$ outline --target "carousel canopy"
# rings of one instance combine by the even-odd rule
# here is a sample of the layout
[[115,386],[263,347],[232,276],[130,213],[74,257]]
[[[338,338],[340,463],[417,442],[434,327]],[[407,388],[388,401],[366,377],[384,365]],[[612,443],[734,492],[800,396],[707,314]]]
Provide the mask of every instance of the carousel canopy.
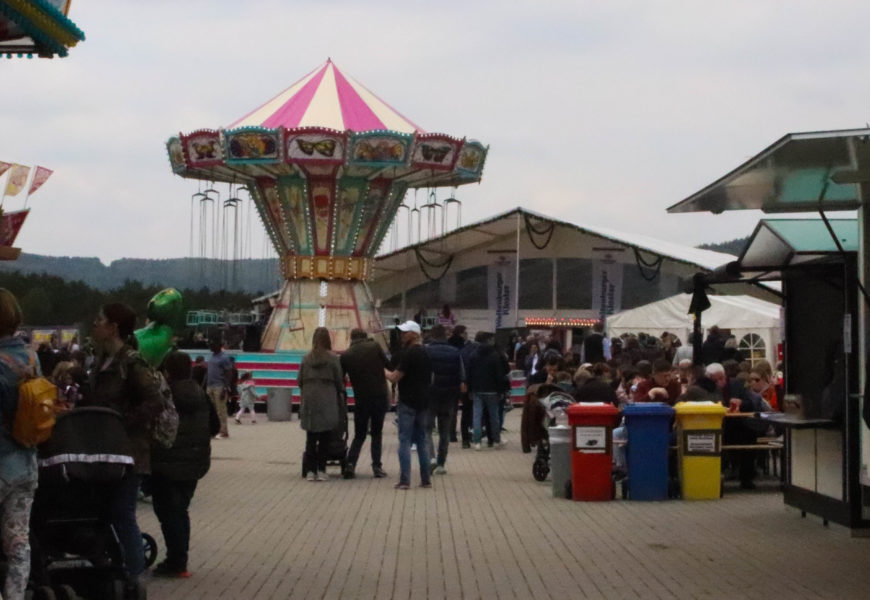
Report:
[[0,55],[5,54],[10,58],[15,55],[31,57],[34,53],[41,57],[51,58],[56,55],[62,57],[68,55],[68,49],[84,39],[84,34],[67,16],[69,10],[70,0],[0,0]]
[[373,130],[388,130],[404,133],[424,132],[421,128],[396,111],[358,82],[339,70],[330,60],[302,78],[265,103],[230,125],[228,129],[247,126],[259,126],[270,128],[324,127],[340,131],[348,130],[357,132]]

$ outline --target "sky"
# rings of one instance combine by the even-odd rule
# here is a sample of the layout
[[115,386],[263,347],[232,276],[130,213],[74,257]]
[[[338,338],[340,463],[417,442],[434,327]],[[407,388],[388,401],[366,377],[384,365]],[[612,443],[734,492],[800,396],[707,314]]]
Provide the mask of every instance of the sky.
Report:
[[[69,16],[87,35],[64,59],[0,59],[0,161],[49,167],[55,175],[27,201],[32,210],[15,245],[27,252],[60,256],[96,256],[105,262],[124,257],[167,258],[191,255],[191,199],[199,184],[173,175],[164,146],[177,133],[228,125],[332,57],[336,65],[426,130],[479,140],[491,147],[481,183],[459,188],[463,225],[521,206],[574,224],[611,227],[690,245],[748,236],[763,213],[752,211],[669,215],[665,209],[701,189],[788,132],[864,127],[870,119],[870,36],[866,35],[870,3],[838,1],[749,1],[710,2],[542,0],[410,2],[406,1],[166,0],[78,0]],[[248,244],[253,257],[268,255],[260,227],[254,222]],[[4,210],[21,208],[23,196],[5,200]]]

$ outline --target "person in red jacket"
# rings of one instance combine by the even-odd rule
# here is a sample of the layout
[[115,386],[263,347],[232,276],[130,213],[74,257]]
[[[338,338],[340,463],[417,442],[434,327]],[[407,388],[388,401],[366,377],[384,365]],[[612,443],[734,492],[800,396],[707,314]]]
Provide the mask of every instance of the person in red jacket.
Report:
[[664,359],[659,359],[654,364],[651,378],[642,380],[638,385],[633,395],[633,402],[663,402],[671,406],[675,404],[682,392],[682,387],[678,377],[674,375],[673,367],[670,362]]

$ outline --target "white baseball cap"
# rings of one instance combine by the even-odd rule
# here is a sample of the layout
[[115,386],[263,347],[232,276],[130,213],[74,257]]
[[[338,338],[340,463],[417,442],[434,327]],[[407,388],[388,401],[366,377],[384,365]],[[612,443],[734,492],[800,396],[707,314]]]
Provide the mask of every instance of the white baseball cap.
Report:
[[421,329],[419,324],[413,320],[409,320],[398,326],[398,330],[405,332],[413,332],[417,334],[421,334]]

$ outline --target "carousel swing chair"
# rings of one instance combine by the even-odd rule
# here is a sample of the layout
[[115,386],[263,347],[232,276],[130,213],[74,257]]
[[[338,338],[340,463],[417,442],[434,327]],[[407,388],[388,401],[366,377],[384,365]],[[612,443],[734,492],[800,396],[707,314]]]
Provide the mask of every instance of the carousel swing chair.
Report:
[[535,481],[546,481],[550,471],[550,449],[548,428],[563,420],[567,407],[576,403],[575,398],[554,384],[540,384],[531,386],[526,393],[521,420],[521,443],[523,452],[530,453],[532,447],[536,447],[536,453],[532,468],[532,473]]

